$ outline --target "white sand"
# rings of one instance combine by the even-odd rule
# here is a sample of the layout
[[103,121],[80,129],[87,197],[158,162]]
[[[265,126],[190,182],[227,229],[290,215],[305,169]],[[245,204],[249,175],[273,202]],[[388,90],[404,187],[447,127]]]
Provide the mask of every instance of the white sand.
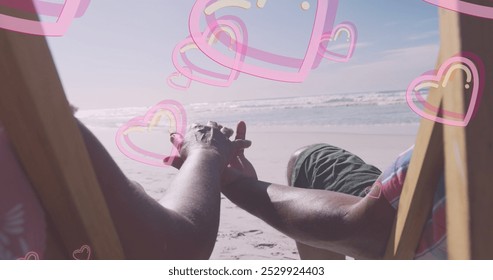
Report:
[[[417,125],[405,125],[401,126],[355,126],[345,127],[341,126],[331,127],[248,127],[247,138],[253,141],[253,146],[245,153],[255,166],[260,180],[286,184],[286,166],[291,153],[301,146],[317,143],[328,143],[349,150],[369,163],[373,164],[382,170],[394,160],[396,156],[409,147],[414,143],[417,129]],[[211,258],[216,259],[299,259],[294,241],[280,233],[263,222],[239,208],[223,196],[221,212],[221,222],[215,248]],[[151,196],[158,199],[162,196],[173,177],[176,171],[171,168],[157,168],[144,165],[127,158],[118,151],[114,142],[114,137],[116,130],[102,129],[91,129],[109,151],[126,174],[130,178],[141,183]]]

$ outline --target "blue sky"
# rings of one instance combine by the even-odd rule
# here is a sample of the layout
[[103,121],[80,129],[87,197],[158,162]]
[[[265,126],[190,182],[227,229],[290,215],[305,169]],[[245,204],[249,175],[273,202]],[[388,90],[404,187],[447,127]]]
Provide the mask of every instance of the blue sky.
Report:
[[[103,108],[137,106],[150,106],[164,99],[175,99],[185,104],[200,102],[218,102],[222,101],[368,91],[403,89],[420,74],[434,68],[438,51],[439,38],[437,8],[421,0],[340,0],[335,24],[348,20],[358,27],[358,43],[353,58],[347,63],[323,62],[319,68],[313,70],[302,84],[284,83],[243,75],[229,88],[219,88],[194,82],[188,91],[181,91],[170,88],[165,79],[175,70],[171,61],[171,54],[174,46],[188,36],[188,16],[195,0],[153,0],[131,1],[111,0],[93,1],[83,18],[75,19],[66,35],[59,38],[50,38],[49,42],[70,102],[82,108]],[[301,40],[308,32],[300,13],[292,12],[293,8],[282,7],[289,5],[299,6],[303,0],[268,0],[263,16],[245,21],[249,26],[249,36],[255,39],[250,43],[266,42],[272,51],[281,53],[288,52],[300,53],[304,51]]]

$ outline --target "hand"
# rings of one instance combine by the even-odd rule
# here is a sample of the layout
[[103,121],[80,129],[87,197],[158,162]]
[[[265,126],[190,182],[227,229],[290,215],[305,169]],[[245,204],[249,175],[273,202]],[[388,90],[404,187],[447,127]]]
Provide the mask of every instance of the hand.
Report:
[[[223,175],[222,185],[224,187],[243,177],[247,177],[257,179],[257,175],[255,170],[253,166],[249,160],[245,157],[244,153],[244,149],[241,149],[232,159],[229,164]],[[236,133],[235,140],[244,140],[246,136],[246,124],[242,121],[238,123]]]
[[172,134],[170,138],[171,141],[180,152],[180,156],[173,159],[172,166],[179,169],[188,156],[193,153],[210,153],[218,156],[225,167],[229,163],[231,159],[244,149],[250,146],[251,142],[247,140],[238,138],[233,141],[228,140],[235,133],[231,129],[221,126],[214,122],[208,122],[207,125],[195,124],[191,125],[184,139],[180,134]]

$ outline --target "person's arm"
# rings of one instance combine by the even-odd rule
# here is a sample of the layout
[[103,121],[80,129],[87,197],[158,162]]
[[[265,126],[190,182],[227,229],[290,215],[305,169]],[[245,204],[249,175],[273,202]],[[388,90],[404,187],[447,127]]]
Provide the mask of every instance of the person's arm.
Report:
[[180,214],[184,219],[183,223],[186,224],[186,232],[176,233],[182,235],[190,235],[182,242],[187,244],[183,247],[192,247],[187,250],[195,250],[192,248],[201,248],[204,253],[203,258],[209,258],[216,240],[219,225],[220,203],[220,176],[224,166],[219,155],[213,151],[203,150],[197,150],[189,155],[164,197],[158,202],[168,210]]
[[[222,192],[233,202],[285,234],[302,243],[324,249],[359,258],[379,258],[383,256],[387,241],[394,219],[395,211],[381,194],[379,187],[375,187],[371,190],[372,195],[364,198],[329,191],[297,188],[268,183],[257,180],[255,169],[241,151],[230,163],[229,168],[223,173],[223,185]],[[245,139],[246,133],[246,125],[241,121],[238,125],[236,139]]]
[[222,191],[231,201],[285,234],[298,241],[314,247],[325,249],[358,258],[379,258],[383,256],[389,233],[394,219],[395,211],[383,197],[376,199],[369,197],[362,198],[330,191],[296,188],[259,181],[253,178],[242,177],[232,183],[223,187]]
[[[219,220],[219,210],[220,196],[219,192],[220,180],[219,176],[225,165],[223,158],[211,148],[211,139],[220,138],[219,143],[229,148],[229,143],[218,134],[201,138],[209,143],[193,143],[194,139],[201,139],[191,135],[187,145],[187,160],[163,198],[159,203],[146,194],[140,186],[130,181],[123,173],[105,149],[93,134],[83,125],[78,123],[95,170],[126,255],[129,259],[207,259],[210,255],[215,242]],[[227,149],[222,148],[222,154],[228,154]]]

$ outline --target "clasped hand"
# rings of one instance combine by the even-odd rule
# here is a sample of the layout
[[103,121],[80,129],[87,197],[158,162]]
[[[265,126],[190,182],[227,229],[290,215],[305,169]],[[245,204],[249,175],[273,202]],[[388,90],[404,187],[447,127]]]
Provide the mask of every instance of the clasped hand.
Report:
[[170,140],[179,151],[179,157],[173,159],[172,166],[179,169],[185,160],[193,153],[208,153],[219,156],[221,164],[220,168],[228,167],[223,174],[222,186],[227,185],[242,176],[257,178],[256,173],[252,165],[244,155],[244,149],[251,147],[251,141],[245,139],[246,131],[246,126],[244,122],[240,122],[237,127],[236,139],[232,141],[229,138],[234,134],[233,130],[210,121],[206,125],[196,124],[192,124],[189,128],[185,136],[175,133],[171,135]]

